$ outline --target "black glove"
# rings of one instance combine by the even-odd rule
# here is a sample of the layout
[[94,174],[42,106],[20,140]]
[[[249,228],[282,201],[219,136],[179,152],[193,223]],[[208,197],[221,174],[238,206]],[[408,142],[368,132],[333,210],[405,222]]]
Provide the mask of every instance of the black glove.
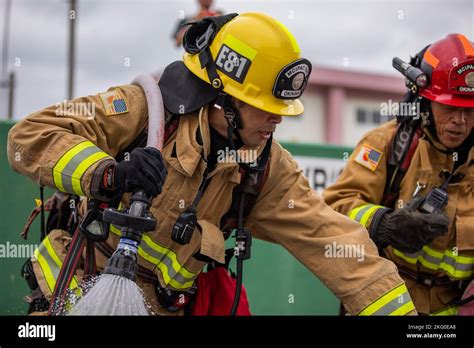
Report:
[[125,160],[109,166],[105,168],[101,185],[101,190],[107,197],[114,196],[127,192],[132,192],[140,190],[144,190],[147,195],[154,197],[162,192],[162,187],[166,179],[167,173],[163,158],[160,151],[151,147],[137,148],[131,152],[129,160]]
[[427,214],[417,211],[418,207],[423,203],[424,197],[419,196],[412,199],[404,208],[393,211],[389,209],[378,211],[372,221],[369,231],[370,236],[375,243],[380,248],[384,248],[389,245],[403,252],[409,253],[413,253],[422,249],[424,245],[431,243],[435,238],[446,233],[449,225],[449,220],[444,214],[440,213]]

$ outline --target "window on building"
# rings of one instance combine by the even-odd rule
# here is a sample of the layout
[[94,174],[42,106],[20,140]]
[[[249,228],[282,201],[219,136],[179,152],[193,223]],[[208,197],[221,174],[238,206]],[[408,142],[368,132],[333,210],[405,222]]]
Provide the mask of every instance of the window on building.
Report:
[[374,124],[380,124],[381,122],[381,118],[380,111],[378,110],[373,110],[372,115],[372,119]]
[[361,108],[358,108],[356,111],[357,119],[357,123],[361,124],[365,124],[367,122],[366,119],[366,110]]
[[376,125],[389,121],[395,117],[391,116],[381,116],[380,111],[379,109],[364,108],[360,107],[356,109],[356,121],[358,124],[365,125]]

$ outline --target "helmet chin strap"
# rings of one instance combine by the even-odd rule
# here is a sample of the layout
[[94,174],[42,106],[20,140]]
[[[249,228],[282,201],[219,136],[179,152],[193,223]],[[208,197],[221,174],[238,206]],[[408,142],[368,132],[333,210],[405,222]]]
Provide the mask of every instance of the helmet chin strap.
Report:
[[234,135],[243,142],[238,130],[243,128],[242,122],[239,111],[236,107],[232,102],[232,97],[222,91],[215,103],[215,106],[223,109],[225,118],[227,122],[227,137],[230,149],[233,150],[237,150],[233,139]]

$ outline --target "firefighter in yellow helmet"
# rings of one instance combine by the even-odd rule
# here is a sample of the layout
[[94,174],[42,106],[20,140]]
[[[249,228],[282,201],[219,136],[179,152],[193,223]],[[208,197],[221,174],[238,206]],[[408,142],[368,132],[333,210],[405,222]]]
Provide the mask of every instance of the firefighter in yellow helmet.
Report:
[[427,315],[456,315],[460,298],[474,274],[474,199],[473,194],[474,172],[474,44],[463,35],[453,34],[426,47],[407,63],[394,57],[394,66],[406,76],[409,90],[400,106],[397,119],[382,125],[365,135],[356,148],[336,183],[323,193],[324,199],[331,207],[357,221],[367,228],[371,237],[380,249],[381,254],[396,263],[400,274],[406,282],[418,312]]
[[[225,263],[224,241],[228,236],[232,220],[244,222],[245,229],[254,237],[282,245],[316,275],[340,298],[348,312],[354,315],[403,315],[416,312],[408,292],[393,263],[379,256],[375,246],[362,226],[329,208],[313,190],[291,156],[272,136],[283,116],[298,116],[305,110],[299,99],[306,85],[311,69],[310,61],[301,58],[299,46],[291,33],[277,20],[261,13],[246,13],[207,18],[194,24],[186,33],[183,44],[186,51],[183,61],[174,62],[165,69],[159,82],[168,118],[167,137],[162,151],[138,147],[130,153],[129,160],[118,161],[114,157],[132,144],[147,129],[148,111],[144,92],[139,86],[129,85],[115,87],[97,95],[75,99],[72,103],[92,103],[97,106],[94,118],[77,115],[56,116],[54,106],[27,116],[9,132],[8,155],[13,169],[44,185],[66,192],[106,201],[118,195],[125,207],[129,204],[130,190],[143,189],[154,198],[149,210],[159,223],[155,230],[144,235],[138,249],[140,271],[137,280],[154,312],[162,314],[182,313],[184,307],[168,300],[177,294],[193,297],[195,281],[207,263]],[[42,294],[50,301],[68,241],[68,233],[62,230],[52,230],[32,257],[34,272]],[[326,245],[363,245],[365,252],[362,258],[325,258]],[[97,267],[103,269],[106,259],[117,246],[120,233],[113,225],[106,243],[97,243]],[[196,220],[196,228],[180,229],[183,216]],[[222,158],[218,155],[229,150],[239,149],[238,156]],[[244,192],[252,204],[242,204]],[[73,278],[79,282],[82,274],[80,269]],[[15,161],[15,153],[20,153],[21,161]],[[256,157],[242,156],[246,153],[256,153]],[[172,233],[176,227],[181,233]]]

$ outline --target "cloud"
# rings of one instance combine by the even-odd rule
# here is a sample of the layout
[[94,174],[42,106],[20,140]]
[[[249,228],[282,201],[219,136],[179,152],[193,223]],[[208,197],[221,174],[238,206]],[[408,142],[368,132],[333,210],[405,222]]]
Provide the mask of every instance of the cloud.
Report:
[[[391,59],[395,56],[407,59],[427,44],[439,39],[452,32],[461,32],[474,39],[474,0],[434,1],[418,0],[411,1],[335,0],[327,1],[295,0],[284,1],[278,0],[216,0],[215,7],[224,11],[241,13],[251,11],[264,12],[282,21],[295,35],[305,57],[320,65],[385,73],[397,74],[391,67]],[[164,68],[168,63],[181,58],[182,50],[175,47],[170,37],[180,15],[189,16],[197,11],[196,0],[137,0],[78,0],[77,23],[76,96],[99,93],[114,85],[126,84],[136,75]],[[64,0],[13,0],[10,57],[9,62],[10,68],[15,70],[17,81],[15,111],[15,118],[20,119],[29,113],[64,99],[66,95],[68,13],[68,2]],[[21,58],[21,67],[14,67],[15,57]],[[6,110],[4,99],[0,103],[0,114]],[[3,18],[3,6],[0,13]],[[349,66],[343,66],[345,60]]]

